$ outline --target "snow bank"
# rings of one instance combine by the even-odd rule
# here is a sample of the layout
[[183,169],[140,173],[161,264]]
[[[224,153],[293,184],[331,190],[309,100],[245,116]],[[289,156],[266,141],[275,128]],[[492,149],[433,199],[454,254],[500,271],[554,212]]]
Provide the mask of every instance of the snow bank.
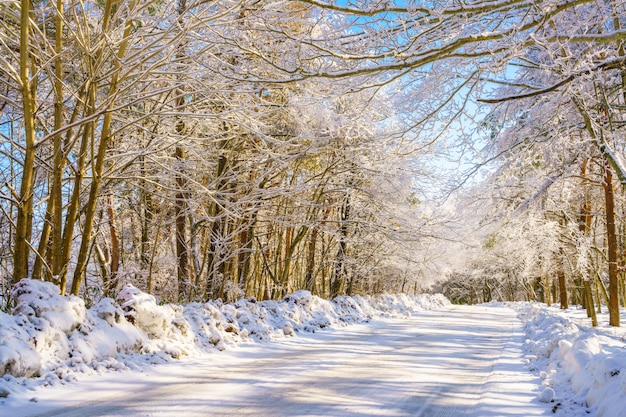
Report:
[[517,305],[520,317],[523,321],[527,337],[526,347],[531,368],[541,377],[543,386],[552,388],[556,394],[552,410],[556,415],[573,416],[626,417],[626,329],[610,327],[603,323],[597,328],[592,328],[583,311],[572,309],[564,311],[538,304],[523,304]]
[[0,312],[0,372],[4,375],[0,380],[0,397],[5,397],[17,390],[27,389],[39,385],[51,385],[74,381],[78,373],[99,373],[107,370],[136,369],[147,363],[160,363],[199,351],[223,350],[243,342],[263,341],[292,336],[299,332],[314,332],[329,326],[341,326],[364,321],[376,317],[401,317],[423,310],[440,308],[450,303],[441,295],[398,295],[339,297],[331,302],[312,295],[307,290],[288,295],[281,301],[240,300],[232,304],[224,304],[219,301],[181,305],[159,305],[154,297],[130,285],[123,287],[116,300],[106,298],[87,310],[82,300],[73,296],[62,296],[54,284],[33,280],[23,280],[14,287],[13,294],[16,304],[12,316]]

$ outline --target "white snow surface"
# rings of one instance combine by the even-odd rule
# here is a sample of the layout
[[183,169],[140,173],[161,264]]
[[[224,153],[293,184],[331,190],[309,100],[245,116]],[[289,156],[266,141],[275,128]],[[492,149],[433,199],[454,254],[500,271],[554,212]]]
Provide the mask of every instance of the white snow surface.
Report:
[[[446,321],[446,312],[454,312],[457,321],[466,314],[484,314],[485,320],[502,319],[502,323],[490,329],[475,356],[485,358],[498,352],[491,365],[474,417],[549,415],[564,417],[626,417],[626,330],[608,326],[607,314],[599,314],[600,326],[592,328],[582,309],[562,310],[536,303],[492,303],[486,306],[454,308],[440,295],[398,295],[340,297],[330,302],[300,290],[281,301],[240,300],[231,304],[214,302],[180,305],[159,305],[154,297],[127,285],[116,300],[106,298],[87,310],[81,298],[61,296],[53,284],[23,279],[15,288],[12,295],[17,302],[12,315],[0,313],[0,403],[0,416],[25,416],[41,413],[47,399],[53,398],[53,408],[74,407],[76,397],[95,390],[114,399],[124,392],[113,388],[115,381],[149,378],[154,385],[160,380],[165,383],[182,372],[217,372],[201,368],[208,362],[225,369],[250,360],[253,371],[257,363],[278,363],[279,368],[264,376],[270,380],[280,377],[290,368],[299,369],[305,364],[289,364],[288,358],[296,354],[289,346],[296,346],[299,352],[314,352],[323,350],[316,339],[341,332],[345,339],[328,339],[331,348],[324,348],[324,357],[333,356],[332,346],[348,341],[369,340],[369,346],[349,346],[377,358],[380,343],[405,343],[394,350],[404,357],[389,357],[397,367],[383,373],[424,373],[426,379],[455,380],[466,376],[446,371],[455,367],[454,339],[461,345],[472,341],[459,336],[471,337],[472,326],[481,327],[480,321],[468,320],[452,329],[437,326],[437,320]],[[427,357],[433,366],[421,371],[407,354]],[[379,411],[344,415],[403,415]],[[372,390],[372,402],[378,395],[395,400],[392,393],[381,394]],[[507,339],[499,336],[503,329],[512,333]],[[454,349],[439,358],[436,353],[449,348]],[[314,366],[320,358],[312,358],[305,366]],[[387,366],[381,357],[378,365],[381,370]],[[230,382],[220,380],[218,387],[229,386]],[[246,384],[253,392],[258,383]],[[474,362],[466,353],[462,360]],[[270,350],[276,354],[263,360]],[[466,400],[476,393],[465,392]],[[407,330],[421,326],[421,332]],[[442,397],[453,397],[446,390]],[[392,335],[375,332],[399,332]],[[502,346],[488,346],[492,341]],[[280,370],[285,357],[285,371]],[[430,310],[441,310],[435,316]]]
[[[555,306],[549,308],[542,304],[534,303],[506,304],[517,310],[526,334],[525,350],[528,363],[531,371],[540,377],[542,388],[539,399],[544,401],[552,394],[552,411],[555,416],[572,417],[586,416],[605,417],[626,417],[626,328],[608,326],[608,313],[605,308],[603,313],[598,315],[599,326],[593,329],[584,309],[573,307],[567,310],[560,310]],[[622,325],[626,325],[624,310],[620,317]]]
[[146,365],[163,363],[186,356],[234,347],[242,343],[265,341],[293,336],[297,333],[314,332],[330,326],[344,326],[377,317],[404,317],[416,312],[447,306],[450,302],[441,295],[395,295],[338,297],[331,302],[312,295],[307,291],[298,291],[285,297],[283,301],[270,301],[240,300],[231,304],[214,301],[202,304],[193,302],[184,306],[169,304],[160,306],[154,297],[130,285],[124,286],[116,300],[105,298],[87,310],[82,299],[72,296],[62,296],[55,285],[41,281],[24,279],[15,286],[12,295],[16,303],[12,316],[0,311],[0,373],[5,375],[0,379],[0,408],[3,400],[40,386],[51,386],[73,382],[82,374],[104,373],[109,370],[141,369]]

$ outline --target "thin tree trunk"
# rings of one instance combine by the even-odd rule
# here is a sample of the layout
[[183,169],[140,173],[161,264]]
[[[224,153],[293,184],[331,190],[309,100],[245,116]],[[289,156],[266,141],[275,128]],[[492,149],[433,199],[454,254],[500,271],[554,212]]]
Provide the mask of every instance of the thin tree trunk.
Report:
[[159,214],[156,229],[153,240],[152,245],[148,266],[147,281],[147,289],[148,293],[153,294],[154,292],[154,281],[153,274],[157,250],[164,222],[165,211],[161,211]]
[[615,208],[613,184],[611,167],[605,157],[603,158],[604,172],[604,181],[603,185],[605,197],[607,238],[608,254],[609,288],[609,325],[619,327],[620,325],[619,281],[618,270],[618,254],[616,230]]
[[[56,256],[56,263],[59,270],[59,285],[62,293],[64,296],[67,286],[68,266],[70,259],[75,226],[78,219],[80,206],[80,197],[82,190],[82,183],[85,176],[88,150],[88,146],[94,139],[94,122],[90,121],[83,128],[82,138],[75,170],[75,176],[73,189],[67,210],[63,232],[63,237],[60,243],[61,247],[61,251],[60,256]],[[85,112],[87,116],[91,116],[95,110],[96,91],[95,84],[91,83],[86,86],[86,101]]]
[[545,303],[549,306],[552,305],[553,301],[551,288],[551,284],[550,275],[546,273],[543,277],[542,281],[543,289],[545,299]]
[[564,259],[565,255],[563,250],[561,248],[559,251],[559,266],[557,270],[558,285],[559,289],[560,309],[569,309],[568,294],[567,288],[566,277],[563,268]]
[[349,196],[346,196],[342,205],[341,212],[341,221],[338,252],[335,257],[335,266],[330,288],[330,298],[334,298],[340,294],[344,283],[346,273],[345,268],[345,260],[347,248],[348,221],[350,217],[351,208]]
[[314,293],[315,291],[315,276],[314,272],[315,264],[316,246],[318,231],[318,227],[314,227],[310,234],[308,247],[307,260],[305,275],[305,289]]
[[592,326],[595,327],[598,325],[597,317],[593,299],[592,289],[589,280],[583,280],[583,293],[586,297],[586,310],[588,314],[588,317],[590,317],[592,322]]
[[249,277],[250,271],[255,231],[255,227],[257,216],[257,210],[249,216],[248,222],[246,230],[242,231],[240,237],[240,246],[241,253],[240,251],[238,266],[239,264],[239,285],[245,291]]
[[29,276],[30,241],[32,232],[33,200],[34,184],[35,144],[35,111],[36,107],[35,98],[35,92],[31,83],[31,61],[29,44],[30,26],[31,0],[21,0],[20,21],[20,82],[24,128],[24,159],[21,176],[21,182],[17,207],[17,218],[14,238],[13,275],[13,283]]
[[[177,274],[178,290],[178,296],[181,301],[186,301],[189,295],[190,279],[189,256],[187,237],[187,199],[185,173],[182,167],[183,162],[186,158],[186,151],[180,146],[176,148],[175,155],[176,159],[179,164],[178,172],[176,178],[176,183],[178,190],[176,195],[175,208],[176,241]],[[179,126],[177,130],[185,128]]]
[[[72,295],[78,295],[86,273],[89,254],[93,237],[92,235],[98,199],[103,178],[102,179],[105,158],[107,149],[112,138],[111,125],[115,100],[111,99],[103,119],[100,134],[100,140],[95,155],[92,155],[92,179],[88,201],[86,205],[84,227],[71,287]],[[113,68],[109,90],[109,97],[113,97],[117,91],[120,81],[120,71],[133,27],[134,21],[129,17],[126,21],[123,36],[119,46]],[[108,27],[111,17],[114,0],[107,0],[102,25],[104,35],[108,32]],[[129,6],[130,11],[135,9],[137,0],[132,0]]]
[[626,307],[626,274],[622,273],[620,273],[620,282],[619,284],[622,292],[621,295],[621,303],[622,307]]
[[115,210],[113,204],[113,198],[109,195],[107,203],[107,213],[111,243],[110,256],[110,270],[109,281],[107,285],[105,285],[105,292],[107,296],[113,296],[118,286],[120,259],[120,241],[116,223],[116,219]]
[[[598,292],[600,296],[604,301],[607,306],[609,305],[609,294],[606,287],[602,281],[600,276],[598,274],[594,274],[595,276],[595,281],[597,289],[597,293]],[[597,304],[600,306],[601,302]]]
[[[175,147],[175,159],[177,163],[176,185],[177,189],[175,204],[176,244],[177,272],[178,295],[179,301],[187,301],[191,295],[191,284],[190,251],[187,236],[187,218],[189,214],[188,205],[188,198],[186,174],[184,164],[187,158],[187,153],[185,148],[180,144]],[[178,88],[175,103],[177,111],[182,112],[185,105],[185,97],[183,89]],[[175,129],[180,141],[184,137],[187,127],[182,117],[178,117]],[[177,12],[180,26],[182,26],[184,14],[186,11],[186,0],[178,0]],[[181,64],[186,56],[185,46],[184,42],[177,46],[176,58]]]
[[[579,230],[583,236],[588,236],[591,230],[593,217],[592,212],[591,199],[586,184],[583,183],[584,191],[584,198],[581,210],[581,216],[579,222]],[[586,271],[588,276],[582,277],[583,297],[584,304],[589,318],[592,318],[592,326],[597,326],[597,320],[590,282],[592,278],[590,271]],[[581,166],[581,175],[584,181],[586,176],[586,172],[589,159],[586,159]]]
[[[618,284],[619,284],[622,291],[621,296],[622,306],[626,306],[626,276],[623,272],[618,275],[622,278],[618,280]],[[622,92],[622,104],[626,106],[626,69],[622,68],[620,71],[621,86]],[[612,1],[613,11],[614,19],[613,17],[613,22],[615,30],[622,30],[620,16],[616,9],[615,1]],[[626,52],[625,47],[623,42],[620,42],[618,49],[618,55],[622,57],[626,56]]]
[[[140,189],[141,215],[142,215],[141,228],[140,256],[141,268],[145,270],[149,268],[151,256],[150,253],[150,228],[153,227],[154,210],[151,193],[146,190],[147,183],[143,183],[146,185]],[[139,161],[144,179],[147,174],[147,170],[145,158],[141,154]],[[156,242],[152,242],[153,246]]]
[[[219,236],[222,232],[225,220],[221,217],[222,211],[221,201],[214,201],[209,209],[209,215],[214,219],[209,228],[209,241],[207,267],[206,292],[206,298],[209,299],[215,296],[215,290],[219,273],[219,266],[222,261],[217,251],[222,249],[218,247],[218,241],[223,239]],[[222,198],[227,184],[225,174],[228,164],[228,160],[225,153],[228,140],[224,139],[220,141],[220,154],[218,159],[216,175],[217,187],[215,198],[218,199]]]
[[[59,132],[63,124],[63,62],[61,58],[63,43],[63,18],[64,4],[63,0],[57,0],[56,5],[55,30],[55,48],[54,71],[55,79],[53,83],[54,103],[54,120],[53,129],[58,132],[53,138],[53,162],[51,175],[52,181],[46,211],[45,220],[43,224],[38,249],[39,255],[36,259],[33,269],[33,278],[37,279],[41,278],[45,257],[47,260],[47,272],[45,278],[50,281],[58,278],[54,266],[55,251],[53,246],[58,246],[62,235],[62,181],[64,156],[63,151],[63,135]],[[48,240],[52,234],[52,241]]]

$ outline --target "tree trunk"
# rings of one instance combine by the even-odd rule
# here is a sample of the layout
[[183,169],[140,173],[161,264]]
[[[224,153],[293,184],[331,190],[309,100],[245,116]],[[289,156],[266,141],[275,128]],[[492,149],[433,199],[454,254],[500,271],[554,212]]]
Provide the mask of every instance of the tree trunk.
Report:
[[115,211],[113,204],[113,198],[109,195],[107,205],[107,213],[111,243],[110,256],[110,270],[109,279],[105,286],[105,294],[108,296],[113,297],[118,286],[120,259],[120,243],[119,234],[117,229]]
[[[579,230],[583,236],[588,236],[591,230],[593,217],[590,194],[585,183],[582,184],[584,190],[583,203],[581,209],[581,214],[579,222]],[[593,278],[590,271],[585,271],[588,275],[582,277],[583,296],[583,300],[588,317],[592,319],[592,326],[597,326],[597,320],[590,282]],[[586,175],[587,165],[590,159],[586,159],[581,166],[581,175],[584,181]]]
[[560,259],[559,260],[560,264],[557,271],[558,285],[559,289],[560,309],[569,309],[568,294],[567,288],[566,277],[563,268],[564,259],[565,255],[562,249],[560,249],[559,254]]
[[589,280],[583,280],[583,293],[585,297],[586,301],[586,310],[589,318],[591,318],[592,326],[595,327],[598,325],[596,312],[594,306],[592,290]]
[[[57,0],[56,4],[55,31],[55,46],[54,73],[55,79],[53,83],[54,103],[54,121],[53,130],[57,132],[53,138],[53,162],[51,176],[51,184],[45,218],[42,228],[38,250],[39,255],[36,259],[33,269],[33,278],[37,279],[41,277],[44,264],[44,258],[47,258],[47,269],[45,277],[48,280],[56,280],[58,272],[54,272],[54,263],[55,251],[53,246],[58,247],[62,236],[62,181],[64,156],[63,151],[63,137],[59,131],[63,125],[63,61],[61,57],[63,42],[63,16],[64,4],[63,0]],[[49,240],[52,233],[52,241]]]
[[[100,129],[100,140],[95,154],[91,155],[92,161],[92,180],[88,199],[85,210],[85,220],[84,227],[71,287],[72,295],[78,295],[86,273],[89,254],[93,237],[92,235],[98,199],[103,178],[102,179],[105,158],[109,143],[112,139],[112,130],[111,126],[115,102],[113,98],[118,89],[120,81],[120,72],[135,20],[128,17],[125,23],[125,27],[113,67],[109,89],[110,102],[108,106],[108,110],[105,114]],[[103,33],[108,33],[109,25],[114,6],[114,0],[106,0],[102,26]],[[132,0],[129,6],[129,10],[134,10],[137,0]],[[102,49],[97,55],[101,57]]]
[[619,281],[618,270],[618,253],[615,216],[615,208],[613,184],[611,168],[606,158],[603,157],[604,173],[604,181],[603,185],[605,197],[606,221],[608,256],[609,286],[609,325],[619,327],[620,325]]
[[88,201],[86,206],[84,227],[75,271],[73,277],[71,289],[71,294],[78,296],[87,269],[88,257],[93,237],[92,235],[95,216],[97,208],[97,201],[100,193],[100,189],[105,156],[109,139],[110,119],[105,116],[105,120],[108,119],[109,123],[104,125],[96,155],[92,155],[95,159],[95,165],[92,165],[92,179]]
[[[88,146],[94,139],[94,122],[90,122],[83,126],[81,142],[75,169],[75,175],[72,193],[67,209],[63,230],[60,253],[55,256],[56,260],[55,263],[58,270],[60,291],[64,295],[66,291],[68,271],[68,266],[71,256],[71,252],[75,226],[79,215],[81,202],[80,197],[82,190],[82,183],[86,173],[86,169]],[[96,91],[94,84],[89,84],[86,88],[86,98],[85,113],[89,116],[93,114],[95,110],[95,101]]]
[[[620,263],[621,264],[618,282],[621,290],[621,302],[622,306],[626,306],[626,278],[624,274],[624,254],[623,243],[622,246],[622,259]],[[622,105],[626,105],[626,69],[622,67],[620,71],[620,77]],[[617,10],[618,6],[615,1],[611,1],[613,17],[613,23],[615,30],[621,30],[622,28],[619,12]],[[620,42],[618,48],[618,55],[622,57],[626,56],[626,51],[623,42]],[[623,229],[626,229],[623,224]]]
[[176,183],[178,190],[176,194],[175,207],[176,241],[177,274],[178,290],[178,296],[180,301],[185,301],[189,298],[190,281],[189,252],[187,238],[187,194],[185,189],[187,185],[185,178],[185,172],[182,165],[186,157],[185,149],[180,146],[176,148],[175,157],[179,165],[176,178]]
[[[152,194],[146,189],[147,185],[147,180],[140,190],[140,197],[141,229],[140,256],[140,265],[143,270],[148,270],[150,265],[151,255],[150,231],[153,226],[154,228],[153,221],[155,208],[152,199]],[[139,159],[140,168],[145,179],[148,170],[146,164],[145,158],[142,154]],[[155,236],[153,240],[157,240],[158,236]],[[156,242],[152,242],[152,245],[156,245]]]
[[[221,248],[218,243],[221,239],[225,221],[222,217],[222,201],[214,201],[209,209],[209,214],[213,219],[209,228],[208,236],[209,240],[207,262],[206,298],[209,299],[215,296],[215,290],[219,273],[219,268],[222,261],[218,252]],[[228,160],[225,154],[228,140],[224,139],[219,143],[220,155],[218,159],[216,175],[217,189],[215,194],[217,199],[222,198],[227,184],[225,174],[228,164]]]
[[335,266],[330,288],[330,299],[340,295],[345,279],[345,261],[347,246],[348,222],[350,215],[351,208],[349,196],[346,196],[341,209],[341,218],[339,240],[339,245],[337,253],[335,257]]
[[[284,244],[284,253],[282,261],[282,267],[280,271],[278,279],[279,281],[279,286],[282,292],[281,295],[282,296],[289,292],[289,283],[288,281],[290,273],[292,256],[293,243],[293,227],[288,225],[285,231]],[[286,216],[291,213],[285,213]],[[282,237],[282,234],[279,234],[279,237]]]
[[[175,147],[175,158],[177,165],[176,183],[177,191],[175,201],[176,247],[177,269],[177,287],[179,301],[188,301],[191,295],[191,284],[190,251],[187,236],[188,196],[187,187],[186,172],[184,166],[187,156],[186,149],[180,144]],[[185,95],[183,89],[177,89],[176,92],[175,106],[178,112],[182,112],[185,105]],[[179,116],[175,128],[179,140],[183,139],[186,133],[187,127],[184,120]],[[178,0],[177,12],[181,27],[183,22],[186,9],[186,0]],[[176,57],[179,63],[183,62],[186,56],[185,45],[184,40],[177,48]]]
[[544,296],[544,301],[548,306],[552,305],[553,300],[552,296],[551,285],[550,275],[549,274],[545,274],[542,279],[543,290]]
[[13,284],[29,276],[30,241],[32,232],[33,200],[35,152],[35,114],[36,105],[35,92],[31,83],[31,61],[29,44],[31,0],[21,0],[20,21],[20,81],[24,127],[24,159],[21,176],[21,182],[17,204],[17,218],[14,239],[13,270]]
[[238,262],[238,279],[240,287],[244,290],[244,296],[248,281],[250,272],[254,237],[257,212],[252,213],[247,220],[246,229],[240,233],[240,250]]
[[317,226],[312,229],[309,239],[306,268],[305,275],[305,289],[314,293],[315,291],[315,276],[314,271],[315,265],[316,245],[318,232],[318,228]]

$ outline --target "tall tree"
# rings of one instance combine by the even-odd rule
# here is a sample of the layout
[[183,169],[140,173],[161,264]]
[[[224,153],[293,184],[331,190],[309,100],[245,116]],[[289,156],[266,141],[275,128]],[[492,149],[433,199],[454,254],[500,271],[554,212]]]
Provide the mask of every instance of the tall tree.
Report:
[[31,250],[31,244],[34,198],[36,135],[35,131],[36,105],[36,89],[33,75],[36,71],[35,58],[31,54],[30,34],[31,30],[31,0],[21,0],[20,7],[19,80],[19,85],[21,93],[24,131],[24,153],[21,177],[21,183],[17,203],[17,216],[15,230],[15,237],[13,263],[13,283],[29,276],[29,261]]

